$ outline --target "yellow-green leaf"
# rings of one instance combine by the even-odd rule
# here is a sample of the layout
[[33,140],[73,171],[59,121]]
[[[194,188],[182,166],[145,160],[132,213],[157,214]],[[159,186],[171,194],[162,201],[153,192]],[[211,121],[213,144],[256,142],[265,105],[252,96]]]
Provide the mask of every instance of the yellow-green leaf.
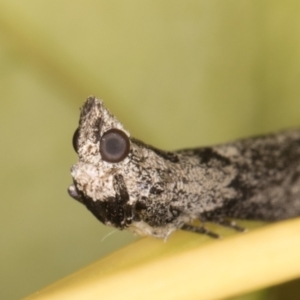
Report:
[[87,299],[162,299],[166,300],[171,299],[221,299],[283,282],[300,276],[300,220],[296,219],[271,225],[242,234],[237,234],[217,241],[209,240],[205,237],[183,232],[175,232],[167,242],[150,238],[144,238],[106,257],[29,297],[25,300],[70,299],[74,300]]

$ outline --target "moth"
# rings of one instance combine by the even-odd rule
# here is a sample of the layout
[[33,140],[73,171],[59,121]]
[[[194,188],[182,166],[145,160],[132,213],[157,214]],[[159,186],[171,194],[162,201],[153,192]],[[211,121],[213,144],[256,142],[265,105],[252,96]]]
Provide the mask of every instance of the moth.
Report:
[[[74,183],[68,189],[69,195],[83,204],[104,224],[112,226],[121,230],[126,229],[138,234],[152,236],[165,239],[174,231],[178,229],[205,234],[217,238],[218,234],[207,229],[204,224],[211,222],[237,230],[244,231],[233,221],[237,219],[272,221],[276,221],[300,216],[300,130],[293,130],[245,139],[214,146],[180,150],[172,152],[158,149],[132,137],[119,121],[105,108],[102,101],[90,96],[81,109],[79,125],[73,136],[73,146],[79,157],[78,162],[70,168]],[[200,220],[199,226],[192,224],[196,220]]]

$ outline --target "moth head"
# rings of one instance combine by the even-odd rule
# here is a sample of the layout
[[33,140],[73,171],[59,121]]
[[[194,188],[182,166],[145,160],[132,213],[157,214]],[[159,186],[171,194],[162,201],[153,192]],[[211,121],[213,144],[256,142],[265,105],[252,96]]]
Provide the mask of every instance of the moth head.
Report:
[[111,225],[121,229],[126,227],[132,220],[130,205],[128,203],[129,197],[124,179],[124,168],[129,162],[131,143],[128,132],[124,130],[122,125],[103,105],[102,101],[90,96],[86,101],[81,109],[79,124],[73,136],[73,146],[78,155],[79,159],[78,163],[72,166],[71,173],[73,178],[73,182],[68,191],[70,196],[82,203],[104,224]]

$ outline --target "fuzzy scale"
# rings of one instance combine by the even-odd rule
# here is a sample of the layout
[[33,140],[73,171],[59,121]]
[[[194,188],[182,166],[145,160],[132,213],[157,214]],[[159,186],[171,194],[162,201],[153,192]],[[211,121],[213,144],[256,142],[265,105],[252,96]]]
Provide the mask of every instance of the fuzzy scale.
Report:
[[[81,110],[77,143],[79,160],[71,169],[74,184],[69,187],[69,195],[83,203],[102,223],[121,229],[128,229],[139,234],[166,238],[173,231],[180,228],[216,236],[202,227],[198,228],[188,224],[197,219],[204,223],[208,221],[238,229],[229,219],[244,219],[274,221],[300,216],[300,130],[289,131],[258,137],[241,140],[221,145],[169,152],[157,149],[131,137],[120,122],[104,108],[102,101],[89,96]],[[126,133],[130,140],[130,152],[125,159],[117,163],[110,163],[102,160],[99,148],[100,138],[108,129],[116,128]]]

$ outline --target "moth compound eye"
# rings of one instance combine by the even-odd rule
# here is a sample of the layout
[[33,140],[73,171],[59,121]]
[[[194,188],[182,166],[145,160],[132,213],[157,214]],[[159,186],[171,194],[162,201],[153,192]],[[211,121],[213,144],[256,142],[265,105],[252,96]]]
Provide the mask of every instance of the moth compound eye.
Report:
[[79,133],[79,129],[78,127],[74,133],[72,141],[73,147],[76,153],[78,153],[78,143]]
[[100,143],[100,152],[101,156],[104,161],[112,163],[116,163],[121,161],[126,158],[129,152],[130,148],[130,144],[128,136],[122,131],[117,129],[111,129],[106,132],[105,132],[101,138]]

